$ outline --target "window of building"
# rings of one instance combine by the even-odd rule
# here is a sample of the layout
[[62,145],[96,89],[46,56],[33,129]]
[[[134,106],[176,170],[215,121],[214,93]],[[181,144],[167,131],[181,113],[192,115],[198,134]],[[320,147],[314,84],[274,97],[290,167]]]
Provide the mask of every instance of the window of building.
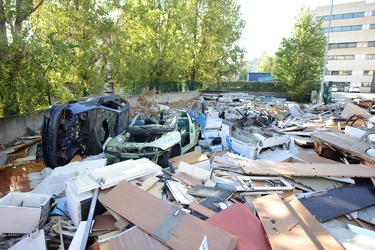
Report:
[[[340,14],[332,15],[332,20],[348,19],[353,18],[357,18],[364,17],[364,12],[353,12],[355,13],[350,13]],[[331,18],[331,16],[329,15],[325,15],[324,18],[325,21],[329,21]],[[315,20],[320,20],[318,19],[323,18],[320,16],[319,16],[315,18],[317,19]],[[373,14],[374,16],[374,12],[373,10]]]
[[362,82],[361,85],[361,87],[371,87],[371,82]]
[[329,55],[328,58],[328,60],[354,60],[354,55]]
[[329,44],[329,49],[340,48],[355,48],[357,44],[356,42],[352,42],[348,43],[333,43]]
[[349,87],[350,83],[351,82],[332,82],[333,85],[336,85],[337,89],[337,91],[345,91],[345,87]]
[[339,20],[344,18],[344,14],[335,14],[337,15],[333,15],[333,19],[335,20]]
[[370,29],[375,29],[375,24],[371,24],[370,27]]
[[364,16],[364,12],[357,12],[353,13],[353,18],[365,17]]
[[368,47],[375,47],[375,41],[369,41],[368,43]]
[[372,76],[373,74],[373,70],[364,70],[363,73],[364,76]]
[[331,32],[338,32],[342,31],[342,27],[332,27],[331,30]]
[[326,72],[329,73],[326,75],[352,75],[352,71],[350,70],[334,70]]
[[367,54],[366,56],[366,60],[375,60],[375,54]]
[[372,16],[375,16],[375,10],[372,11]]
[[[362,25],[354,25],[350,26],[345,26],[333,27],[331,28],[331,32],[338,32],[353,31],[360,30],[362,29]],[[323,31],[327,33],[329,29],[328,28],[324,28]]]

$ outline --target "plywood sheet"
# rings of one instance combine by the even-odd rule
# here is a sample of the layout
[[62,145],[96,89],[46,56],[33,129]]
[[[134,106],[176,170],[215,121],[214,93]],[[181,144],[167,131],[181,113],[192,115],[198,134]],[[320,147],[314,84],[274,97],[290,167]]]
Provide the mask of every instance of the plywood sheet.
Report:
[[210,217],[216,214],[216,212],[196,202],[192,202],[189,206],[189,208],[207,217]]
[[304,163],[274,162],[243,161],[239,160],[238,163],[245,173],[249,175],[276,175],[299,176],[322,177],[362,177],[367,178],[375,176],[375,169],[366,166],[362,164],[343,164],[339,163],[335,164],[321,163]]
[[190,152],[174,157],[169,159],[169,161],[173,166],[174,168],[178,168],[180,162],[182,161],[189,164],[195,164],[203,162],[209,162],[209,161],[208,157],[201,152],[197,150]]
[[341,132],[338,132],[338,130],[317,130],[311,134],[311,137],[320,140],[333,147],[339,149],[352,155],[360,158],[371,163],[375,163],[375,159],[370,157],[366,154],[366,150],[370,148],[368,143],[365,141],[360,141],[359,139],[346,135]]
[[269,239],[272,248],[275,249],[326,249],[343,249],[341,246],[323,227],[299,202],[298,199],[293,196],[286,198],[284,203],[277,194],[271,194],[254,199],[253,203]]
[[111,250],[124,250],[122,249],[131,250],[145,249],[150,250],[168,250],[172,248],[170,248],[148,234],[137,227],[134,227],[117,236],[109,239],[108,242]]
[[317,155],[315,151],[312,153],[308,153],[305,151],[300,151],[296,154],[296,158],[297,157],[308,163],[328,163],[337,164],[338,162],[334,160],[333,160]]
[[345,107],[341,113],[341,115],[340,116],[344,118],[348,118],[353,115],[360,115],[366,119],[368,119],[371,115],[369,112],[355,104],[350,102],[346,104]]
[[[125,181],[122,181],[104,196],[99,199],[101,203],[108,207],[123,217],[127,219],[149,234],[158,234],[157,230],[173,206],[170,204],[161,200],[133,185]],[[204,237],[207,236],[209,249],[221,250],[222,249],[235,249],[237,241],[237,237],[196,217],[186,213],[175,229],[171,233],[170,237],[164,242],[171,248],[182,250],[199,249],[201,243]],[[178,213],[185,213],[182,210]]]

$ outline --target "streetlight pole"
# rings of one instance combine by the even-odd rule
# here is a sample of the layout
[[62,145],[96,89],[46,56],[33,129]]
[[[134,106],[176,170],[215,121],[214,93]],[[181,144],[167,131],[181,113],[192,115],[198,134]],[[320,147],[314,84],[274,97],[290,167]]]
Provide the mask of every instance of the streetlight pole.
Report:
[[323,103],[323,97],[324,85],[324,81],[326,70],[327,58],[329,43],[330,34],[331,30],[331,23],[332,17],[333,1],[335,0],[332,0],[331,3],[330,13],[329,24],[328,28],[326,45],[325,50],[324,61],[322,77],[320,90],[319,101],[320,104]]

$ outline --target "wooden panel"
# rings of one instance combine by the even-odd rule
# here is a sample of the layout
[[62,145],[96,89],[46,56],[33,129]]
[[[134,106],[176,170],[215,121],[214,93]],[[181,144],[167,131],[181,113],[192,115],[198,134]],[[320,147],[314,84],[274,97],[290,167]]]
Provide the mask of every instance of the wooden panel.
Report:
[[334,147],[350,154],[358,157],[366,161],[373,163],[375,162],[375,159],[370,157],[366,154],[366,150],[370,148],[368,143],[365,141],[360,141],[359,139],[349,136],[338,131],[333,130],[329,130],[321,131],[322,130],[313,132],[310,136],[314,138],[322,141]]
[[171,249],[154,238],[137,227],[134,227],[121,234],[116,237],[109,239],[109,245],[111,250],[124,250],[122,249],[131,250],[137,250],[141,249],[154,250],[167,250]]
[[322,177],[358,177],[369,178],[375,176],[375,169],[366,166],[362,164],[343,164],[339,163],[335,164],[321,163],[312,163],[314,164],[307,163],[271,162],[249,161],[245,161],[239,160],[238,163],[245,173],[251,175],[276,175],[299,176]]
[[254,199],[253,203],[259,215],[261,221],[269,239],[272,248],[275,249],[332,249],[344,249],[333,238],[314,218],[307,210],[304,210],[302,205],[298,204],[298,198],[288,198],[285,203],[281,200],[277,194],[271,194],[269,195]]
[[189,206],[189,208],[207,217],[210,217],[216,214],[216,212],[196,202],[192,202]]
[[207,161],[209,160],[208,157],[201,152],[197,150],[190,152],[174,157],[169,159],[169,161],[173,166],[174,168],[178,168],[180,162],[182,161],[189,164],[194,164]]
[[[135,186],[125,181],[123,181],[116,186],[103,197],[99,198],[100,202],[136,225],[149,234],[153,233],[172,207],[172,205],[159,199]],[[234,249],[237,241],[237,237],[198,218],[189,214],[185,214],[184,218],[180,222],[176,229],[165,243],[172,248],[182,250],[199,249],[201,242],[206,235],[209,245],[209,249],[221,250],[222,249]]]

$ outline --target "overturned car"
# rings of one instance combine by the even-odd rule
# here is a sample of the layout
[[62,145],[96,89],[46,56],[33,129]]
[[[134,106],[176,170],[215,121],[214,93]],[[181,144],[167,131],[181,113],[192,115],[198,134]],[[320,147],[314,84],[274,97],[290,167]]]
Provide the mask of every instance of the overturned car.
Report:
[[130,120],[130,106],[129,102],[117,94],[111,92],[107,92],[102,94],[93,95],[70,101],[67,103],[54,105],[45,111],[43,120],[42,137],[42,145],[43,157],[46,165],[52,168],[65,165],[70,162],[73,157],[78,154],[84,156],[96,155],[103,152],[103,145],[109,137],[113,137],[125,130],[129,124]]
[[201,127],[191,116],[188,112],[183,111],[171,117],[165,121],[156,121],[149,117],[142,119],[142,114],[136,115],[126,130],[112,139],[107,143],[104,151],[108,164],[119,161],[131,159],[136,159],[145,157],[157,163],[163,167],[168,167],[168,159],[187,152],[197,144],[201,131]]

